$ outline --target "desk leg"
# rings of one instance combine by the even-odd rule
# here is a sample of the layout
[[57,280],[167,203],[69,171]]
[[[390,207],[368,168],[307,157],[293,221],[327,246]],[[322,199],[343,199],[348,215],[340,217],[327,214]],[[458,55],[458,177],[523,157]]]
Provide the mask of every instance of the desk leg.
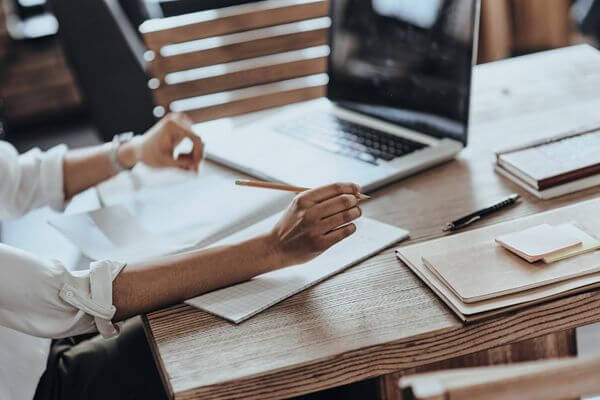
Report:
[[476,367],[546,359],[573,356],[577,355],[576,346],[575,330],[573,329],[525,341],[459,357],[421,367],[384,376],[380,378],[380,386],[381,400],[401,400],[401,395],[397,389],[398,379],[403,375],[421,372],[437,371],[447,369]]

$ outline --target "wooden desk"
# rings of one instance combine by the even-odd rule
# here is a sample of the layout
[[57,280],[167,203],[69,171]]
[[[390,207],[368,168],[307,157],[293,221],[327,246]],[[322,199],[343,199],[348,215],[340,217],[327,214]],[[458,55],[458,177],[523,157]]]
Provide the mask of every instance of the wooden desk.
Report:
[[[147,331],[168,388],[175,399],[268,399],[294,396],[436,362],[600,321],[600,292],[594,291],[539,305],[484,322],[466,326],[404,265],[397,260],[391,248],[369,260],[289,299],[237,326],[183,304],[147,315]],[[469,147],[455,160],[373,193],[375,199],[364,204],[365,215],[409,229],[412,243],[441,236],[441,226],[454,217],[476,209],[508,193],[517,191],[523,195],[524,203],[499,213],[477,225],[491,224],[594,197],[600,192],[597,188],[549,201],[539,201],[495,174],[492,169],[493,149],[522,138],[588,126],[600,126],[600,55],[589,47],[577,47],[477,67],[473,91],[472,128]]]

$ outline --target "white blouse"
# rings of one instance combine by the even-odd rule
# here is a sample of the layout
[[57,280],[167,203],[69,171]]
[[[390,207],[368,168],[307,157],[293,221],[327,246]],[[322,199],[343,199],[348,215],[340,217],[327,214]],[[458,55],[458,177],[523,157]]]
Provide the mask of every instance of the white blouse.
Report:
[[[41,259],[18,249],[0,243],[0,399],[32,400],[39,379],[45,370],[50,344],[50,340],[41,338],[58,338],[97,331],[108,338],[118,332],[111,322],[116,310],[112,303],[112,282],[125,264],[109,261],[94,262],[87,271],[68,271],[60,261]],[[20,156],[10,144],[0,141],[0,220],[20,216],[34,208],[46,205],[62,209],[64,201],[62,167],[66,146],[58,146],[45,153],[36,148]],[[31,239],[35,239],[34,231]]]

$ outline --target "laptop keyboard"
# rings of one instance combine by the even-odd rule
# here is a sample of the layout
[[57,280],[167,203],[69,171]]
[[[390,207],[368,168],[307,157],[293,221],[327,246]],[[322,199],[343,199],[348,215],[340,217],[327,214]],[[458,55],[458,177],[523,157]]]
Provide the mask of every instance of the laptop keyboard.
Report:
[[330,114],[321,112],[301,117],[295,120],[291,120],[274,127],[274,131],[296,138],[330,152],[357,159],[372,164],[377,165],[378,160],[390,161],[426,147],[427,145],[348,121],[340,119]]

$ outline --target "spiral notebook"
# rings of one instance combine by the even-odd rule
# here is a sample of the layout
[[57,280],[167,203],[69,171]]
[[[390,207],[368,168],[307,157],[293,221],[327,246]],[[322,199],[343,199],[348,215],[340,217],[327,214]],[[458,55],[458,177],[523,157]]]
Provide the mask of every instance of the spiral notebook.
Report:
[[[362,218],[356,222],[357,230],[352,236],[337,244],[316,258],[306,263],[257,276],[249,281],[187,300],[185,303],[218,316],[235,323],[240,323],[277,303],[314,285],[366,259],[384,249],[408,237],[408,231],[367,218]],[[216,246],[238,242],[268,231],[272,228],[281,215],[277,214],[257,224],[239,232],[213,245]]]

